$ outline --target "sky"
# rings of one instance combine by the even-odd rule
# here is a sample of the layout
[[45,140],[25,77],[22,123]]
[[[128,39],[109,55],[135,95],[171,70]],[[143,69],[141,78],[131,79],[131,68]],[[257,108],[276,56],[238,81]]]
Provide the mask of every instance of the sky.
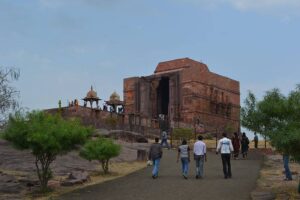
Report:
[[152,75],[158,62],[187,57],[205,63],[211,71],[240,81],[241,104],[245,98],[249,89],[260,98],[267,90],[277,87],[286,95],[300,82],[300,44],[299,40],[300,30],[300,0],[294,0],[12,0],[0,0],[0,67],[15,67],[20,69],[20,79],[16,82],[12,83],[20,93],[20,100],[21,106],[30,109],[41,109],[58,107],[58,100],[62,100],[62,105],[66,106],[68,101],[85,97],[92,84],[101,99],[107,100],[114,91],[123,96],[123,79],[128,77]]

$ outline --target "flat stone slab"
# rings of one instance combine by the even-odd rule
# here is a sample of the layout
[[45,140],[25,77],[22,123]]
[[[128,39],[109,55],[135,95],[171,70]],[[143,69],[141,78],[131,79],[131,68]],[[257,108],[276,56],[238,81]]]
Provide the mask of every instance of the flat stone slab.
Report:
[[22,187],[22,185],[20,183],[16,182],[11,182],[3,183],[4,182],[0,183],[0,193],[7,193],[11,194],[16,193],[20,193],[24,187]]
[[90,179],[90,178],[87,172],[83,171],[74,171],[69,174],[68,178],[61,183],[62,186],[72,186],[78,184],[82,184]]

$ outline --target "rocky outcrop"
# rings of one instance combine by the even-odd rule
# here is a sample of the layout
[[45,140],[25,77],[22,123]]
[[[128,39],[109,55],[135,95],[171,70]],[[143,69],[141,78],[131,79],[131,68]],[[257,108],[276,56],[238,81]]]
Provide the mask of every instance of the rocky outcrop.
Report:
[[83,184],[83,183],[88,181],[89,179],[90,181],[90,178],[87,172],[85,171],[72,171],[69,175],[66,180],[65,180],[60,184],[63,186],[72,186],[78,184]]
[[129,131],[117,130],[113,130],[109,132],[109,136],[115,139],[123,140],[127,142],[146,143],[148,143],[148,141],[146,137],[138,133]]

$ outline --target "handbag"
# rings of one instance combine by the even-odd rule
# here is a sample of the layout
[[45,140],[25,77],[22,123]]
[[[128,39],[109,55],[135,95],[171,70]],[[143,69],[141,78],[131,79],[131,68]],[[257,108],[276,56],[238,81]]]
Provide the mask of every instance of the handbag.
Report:
[[153,161],[152,160],[148,160],[147,162],[147,166],[152,166],[153,165]]

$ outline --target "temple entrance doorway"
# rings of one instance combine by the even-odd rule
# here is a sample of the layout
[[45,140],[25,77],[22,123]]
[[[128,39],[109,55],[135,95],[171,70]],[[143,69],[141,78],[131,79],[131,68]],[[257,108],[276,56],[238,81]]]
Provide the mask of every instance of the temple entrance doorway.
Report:
[[167,117],[168,116],[169,106],[169,77],[162,77],[160,81],[159,80],[159,85],[157,89],[157,108],[158,114],[162,114]]

